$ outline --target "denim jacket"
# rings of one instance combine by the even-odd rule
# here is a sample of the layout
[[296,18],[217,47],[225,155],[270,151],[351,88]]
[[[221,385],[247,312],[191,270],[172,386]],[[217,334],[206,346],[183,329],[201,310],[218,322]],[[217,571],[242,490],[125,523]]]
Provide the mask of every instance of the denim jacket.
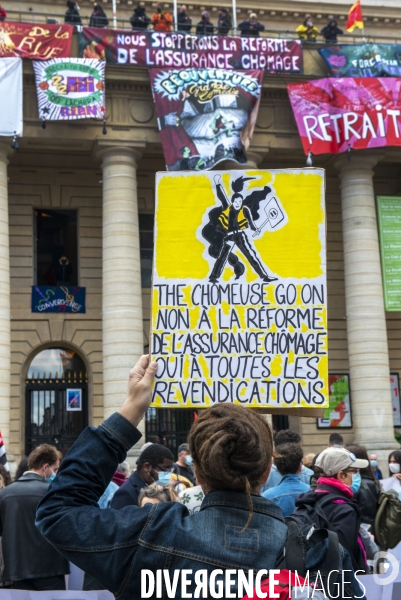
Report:
[[[275,464],[273,464],[267,481],[261,488],[260,493],[263,495],[265,491],[274,487],[278,486],[282,479],[283,479],[283,475],[279,472]],[[303,483],[307,484],[308,488],[310,487],[310,482],[311,476],[315,474],[312,470],[302,465],[302,469],[299,475],[300,478]]]
[[[147,504],[142,508],[127,506],[119,510],[108,508],[101,510],[97,503],[112,477],[117,465],[125,459],[126,453],[142,436],[121,414],[115,413],[96,429],[90,426],[80,436],[63,461],[60,469],[48,492],[38,506],[36,523],[41,532],[68,560],[95,577],[120,600],[136,600],[141,598],[141,569],[148,569],[154,572],[158,569],[168,569],[172,580],[174,569],[204,570],[225,569],[274,569],[276,560],[286,541],[287,529],[280,508],[260,496],[252,496],[253,514],[249,527],[244,531],[249,512],[247,496],[242,493],[227,491],[213,491],[206,495],[199,512],[190,516],[186,507],[180,503]],[[197,584],[193,583],[186,590],[193,594]],[[181,599],[181,584],[175,597]],[[163,584],[163,597],[167,598],[166,588]]]
[[284,476],[278,485],[262,493],[263,497],[272,501],[279,506],[282,510],[284,517],[290,516],[295,510],[295,502],[299,494],[306,492],[310,490],[310,486],[302,482],[301,477],[296,474],[289,474]]

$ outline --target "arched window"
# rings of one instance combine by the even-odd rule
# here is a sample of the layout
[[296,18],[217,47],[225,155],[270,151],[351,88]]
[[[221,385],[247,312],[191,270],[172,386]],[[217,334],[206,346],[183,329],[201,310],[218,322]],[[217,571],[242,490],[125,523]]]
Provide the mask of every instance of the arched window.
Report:
[[27,455],[37,446],[43,443],[48,443],[54,445],[64,453],[66,452],[88,423],[88,392],[86,367],[83,361],[75,351],[64,348],[49,348],[38,353],[33,359],[29,366],[26,382],[26,432],[25,451]]

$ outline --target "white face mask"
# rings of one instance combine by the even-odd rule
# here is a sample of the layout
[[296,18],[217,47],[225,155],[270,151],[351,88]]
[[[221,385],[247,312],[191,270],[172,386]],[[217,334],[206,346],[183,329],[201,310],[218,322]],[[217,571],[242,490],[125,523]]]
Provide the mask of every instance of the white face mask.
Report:
[[396,463],[389,463],[389,469],[391,473],[395,474],[400,472],[400,464]]

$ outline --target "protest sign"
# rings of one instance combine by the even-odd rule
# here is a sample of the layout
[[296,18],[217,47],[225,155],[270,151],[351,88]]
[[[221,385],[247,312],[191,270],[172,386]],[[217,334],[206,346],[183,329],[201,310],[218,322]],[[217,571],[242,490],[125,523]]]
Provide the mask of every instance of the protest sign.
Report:
[[72,59],[53,59],[49,61],[33,63],[35,73],[38,101],[39,117],[44,120],[73,120],[87,118],[105,119],[105,62],[93,59]]
[[150,69],[150,77],[167,170],[203,170],[211,168],[220,161],[229,159],[246,164],[246,149],[252,136],[258,109],[263,78],[263,71],[238,71],[214,69],[192,69],[172,70]]
[[205,408],[222,401],[260,408],[305,407],[327,407],[328,390],[327,369],[326,267],[324,181],[324,170],[305,169],[282,171],[262,171],[256,170],[195,173],[158,173],[155,216],[155,247],[152,300],[151,356],[159,365],[153,388],[153,406]]
[[377,206],[382,269],[383,287],[385,307],[386,311],[401,311],[401,197],[395,197],[377,196]]
[[0,99],[1,104],[0,115],[0,136],[10,136],[15,135],[22,136],[23,128],[23,83],[22,60],[18,58],[0,58]]
[[319,154],[326,153],[342,153],[350,148],[359,149],[401,145],[401,123],[399,118],[401,114],[401,98],[400,91],[401,79],[385,77],[383,78],[353,78],[336,79],[330,78],[287,85],[288,93],[305,153]]
[[157,31],[133,31],[83,27],[79,37],[80,57],[104,59],[109,63],[123,65],[133,65],[145,67],[241,69],[261,69],[267,73],[295,73],[299,74],[303,73],[302,46],[300,40],[218,36],[199,36],[176,32],[172,33]]
[[397,44],[370,44],[336,45],[319,48],[319,52],[331,70],[331,74],[336,77],[358,77],[362,78],[373,77],[379,77],[385,75],[401,77],[401,45]]
[[74,28],[70,25],[46,24],[37,25],[25,23],[6,21],[0,22],[0,57],[17,57],[38,60],[48,60],[52,58],[61,58],[70,56],[72,40]]
[[86,313],[85,303],[86,288],[73,286],[32,286],[32,297],[31,308],[32,312],[53,312]]
[[329,405],[324,411],[324,417],[316,419],[318,428],[348,428],[352,427],[350,398],[349,379],[349,375],[335,375],[331,374],[328,376],[329,394]]

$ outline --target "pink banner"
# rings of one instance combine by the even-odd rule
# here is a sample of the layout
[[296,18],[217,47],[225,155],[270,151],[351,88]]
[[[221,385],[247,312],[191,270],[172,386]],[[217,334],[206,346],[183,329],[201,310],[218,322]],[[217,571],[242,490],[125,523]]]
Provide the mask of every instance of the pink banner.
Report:
[[401,146],[401,78],[385,77],[383,78],[330,78],[287,85],[290,100],[305,153],[310,150],[312,154],[335,153],[342,153],[350,148],[359,149],[389,146]]

